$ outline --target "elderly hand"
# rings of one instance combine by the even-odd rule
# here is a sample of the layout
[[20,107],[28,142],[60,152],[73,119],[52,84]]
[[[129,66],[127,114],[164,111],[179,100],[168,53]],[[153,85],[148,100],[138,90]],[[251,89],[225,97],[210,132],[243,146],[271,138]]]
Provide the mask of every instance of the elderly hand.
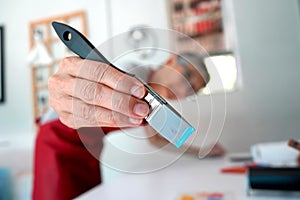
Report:
[[149,105],[141,99],[147,94],[143,84],[134,78],[124,74],[117,70],[103,63],[88,60],[84,60],[77,57],[69,57],[62,60],[57,72],[49,78],[48,84],[50,96],[50,104],[58,114],[62,123],[72,128],[89,127],[101,127],[105,126],[116,127],[132,127],[140,125],[149,112]]

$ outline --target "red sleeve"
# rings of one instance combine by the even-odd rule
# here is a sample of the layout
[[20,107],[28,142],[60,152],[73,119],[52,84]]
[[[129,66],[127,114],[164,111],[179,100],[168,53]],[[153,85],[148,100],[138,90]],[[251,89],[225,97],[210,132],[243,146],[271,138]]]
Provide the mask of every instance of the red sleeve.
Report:
[[[38,200],[42,199],[45,200],[49,199],[50,200],[57,199],[55,200],[71,199],[79,195],[97,185],[101,183],[100,168],[98,159],[102,149],[103,131],[101,135],[99,131],[103,130],[106,133],[114,129],[106,128],[105,130],[98,128],[83,128],[79,129],[80,135],[78,131],[67,127],[58,120],[55,120],[40,126],[40,127],[35,146],[34,170],[33,199]],[[89,151],[84,147],[88,146]]]

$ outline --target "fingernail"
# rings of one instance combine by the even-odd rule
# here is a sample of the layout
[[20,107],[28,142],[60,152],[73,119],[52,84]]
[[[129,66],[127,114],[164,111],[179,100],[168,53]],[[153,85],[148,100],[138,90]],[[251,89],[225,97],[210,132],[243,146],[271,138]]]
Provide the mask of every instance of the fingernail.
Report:
[[132,87],[131,90],[131,94],[136,97],[141,98],[144,96],[144,88],[142,86],[138,86],[136,85]]
[[137,125],[142,123],[143,120],[141,119],[129,118],[130,123]]
[[145,104],[141,103],[139,103],[135,105],[133,111],[134,113],[140,116],[146,116],[149,112],[149,106]]

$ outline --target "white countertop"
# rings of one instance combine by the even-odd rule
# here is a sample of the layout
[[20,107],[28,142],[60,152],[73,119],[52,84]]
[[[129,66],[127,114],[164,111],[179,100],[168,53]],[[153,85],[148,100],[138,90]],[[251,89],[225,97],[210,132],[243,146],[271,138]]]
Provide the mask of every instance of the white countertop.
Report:
[[177,200],[182,195],[186,193],[191,194],[202,192],[220,192],[226,195],[226,199],[234,200],[253,199],[263,200],[272,199],[299,199],[299,196],[295,197],[291,196],[287,197],[280,197],[277,195],[263,195],[247,196],[247,183],[245,174],[223,174],[220,172],[220,168],[235,165],[239,165],[239,163],[230,163],[224,158],[209,158],[200,160],[194,157],[188,155],[182,157],[172,165],[156,172],[141,174],[124,174],[110,181],[104,183],[96,187],[77,198],[78,200],[97,199],[114,200],[119,199],[142,200],[161,200]]

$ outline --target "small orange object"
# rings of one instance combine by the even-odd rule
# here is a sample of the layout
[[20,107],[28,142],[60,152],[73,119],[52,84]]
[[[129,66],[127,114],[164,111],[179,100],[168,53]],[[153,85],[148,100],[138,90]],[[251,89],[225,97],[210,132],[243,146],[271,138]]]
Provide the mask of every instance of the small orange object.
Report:
[[221,172],[224,173],[230,173],[245,174],[247,171],[249,167],[258,167],[259,165],[255,163],[247,163],[247,164],[243,166],[239,166],[227,167],[221,169]]
[[181,198],[181,200],[194,200],[196,199],[192,196],[188,195],[182,195]]
[[223,173],[234,173],[243,174],[247,172],[247,167],[241,166],[243,167],[232,167],[222,168],[221,171]]

